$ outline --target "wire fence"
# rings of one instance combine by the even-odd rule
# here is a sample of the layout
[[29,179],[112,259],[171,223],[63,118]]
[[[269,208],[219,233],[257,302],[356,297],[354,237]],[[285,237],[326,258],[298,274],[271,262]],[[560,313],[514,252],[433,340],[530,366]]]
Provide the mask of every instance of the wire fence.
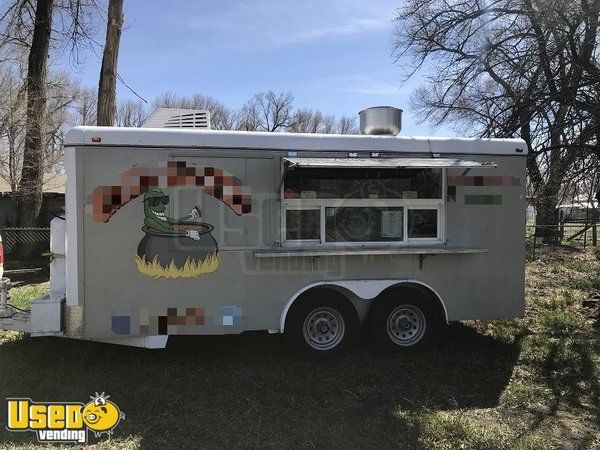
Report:
[[536,249],[543,244],[548,244],[557,246],[596,247],[599,245],[600,237],[600,223],[596,222],[575,222],[571,223],[561,223],[557,225],[526,225],[526,242],[535,259]]
[[5,255],[12,255],[20,246],[27,245],[35,245],[48,250],[50,246],[50,228],[5,228],[0,230],[0,232],[4,246],[4,251]]

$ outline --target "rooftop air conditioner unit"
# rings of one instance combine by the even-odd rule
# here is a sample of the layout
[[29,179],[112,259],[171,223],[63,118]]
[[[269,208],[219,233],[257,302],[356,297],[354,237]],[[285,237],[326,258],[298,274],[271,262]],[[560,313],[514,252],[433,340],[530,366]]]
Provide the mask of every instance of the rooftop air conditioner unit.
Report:
[[192,128],[210,130],[210,112],[206,110],[181,109],[175,108],[158,108],[146,119],[142,126],[144,128]]

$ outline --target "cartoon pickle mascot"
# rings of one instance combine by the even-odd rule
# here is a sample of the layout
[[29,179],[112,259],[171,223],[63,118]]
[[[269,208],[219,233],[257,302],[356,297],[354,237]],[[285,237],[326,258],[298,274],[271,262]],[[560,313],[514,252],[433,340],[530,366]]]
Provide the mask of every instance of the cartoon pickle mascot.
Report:
[[[149,229],[168,234],[183,234],[172,226],[175,224],[179,224],[187,220],[198,220],[201,216],[200,211],[198,207],[194,207],[187,216],[177,219],[171,218],[165,215],[166,206],[169,202],[169,196],[165,195],[161,189],[157,188],[152,188],[145,193],[143,201],[145,217],[144,223]],[[185,231],[185,236],[199,241],[199,234],[197,230],[191,229]]]
[[82,413],[83,420],[88,428],[93,431],[97,438],[104,433],[110,436],[120,421],[125,419],[124,413],[120,411],[116,404],[108,400],[109,396],[103,393],[99,395],[96,391],[95,396],[90,397],[92,401],[88,402],[84,407]]
[[187,216],[177,219],[166,216],[166,206],[169,202],[169,197],[159,188],[153,187],[146,192],[143,199],[144,214],[145,214],[143,230],[145,234],[138,246],[136,260],[138,271],[144,275],[156,278],[190,278],[208,274],[216,271],[219,265],[218,245],[211,233],[214,228],[211,224],[200,222],[201,212],[199,207],[194,207]]

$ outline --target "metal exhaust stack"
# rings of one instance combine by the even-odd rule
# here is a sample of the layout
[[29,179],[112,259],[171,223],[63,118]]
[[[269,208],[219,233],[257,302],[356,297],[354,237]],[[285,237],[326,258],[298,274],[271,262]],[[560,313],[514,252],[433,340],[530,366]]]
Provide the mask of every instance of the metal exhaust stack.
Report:
[[359,112],[360,122],[360,128],[361,134],[370,135],[390,135],[394,136],[400,133],[402,126],[402,110],[391,106],[378,106],[365,109]]

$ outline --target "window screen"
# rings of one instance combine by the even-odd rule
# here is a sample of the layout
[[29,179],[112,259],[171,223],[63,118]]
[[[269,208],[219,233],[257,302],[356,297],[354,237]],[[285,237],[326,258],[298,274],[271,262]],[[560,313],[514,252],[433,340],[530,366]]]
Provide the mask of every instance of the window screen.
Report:
[[325,229],[327,242],[366,242],[389,241],[403,241],[403,207],[326,207]]
[[299,209],[297,210],[286,210],[286,240],[320,240],[320,209]]
[[436,238],[438,235],[438,213],[437,209],[408,209],[408,238]]

